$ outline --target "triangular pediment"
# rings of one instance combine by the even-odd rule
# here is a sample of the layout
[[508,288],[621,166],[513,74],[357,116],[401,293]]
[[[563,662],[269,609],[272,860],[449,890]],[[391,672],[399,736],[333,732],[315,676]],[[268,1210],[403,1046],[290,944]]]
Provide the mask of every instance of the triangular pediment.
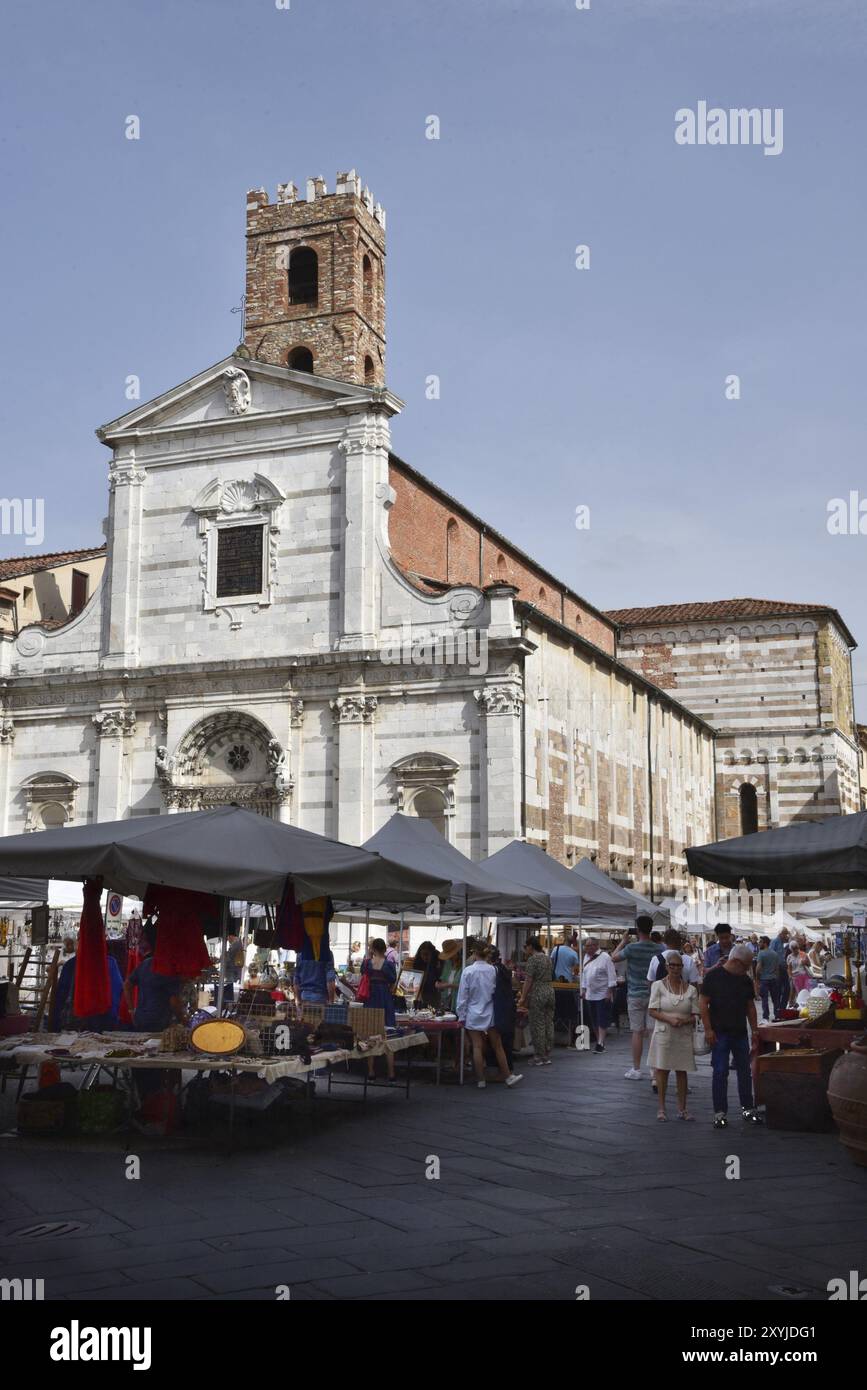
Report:
[[120,439],[170,431],[175,428],[230,425],[240,427],[249,422],[288,415],[327,412],[330,406],[343,411],[356,404],[361,408],[373,402],[384,403],[390,414],[400,409],[401,402],[382,388],[369,388],[232,355],[178,386],[143,404],[99,429],[96,434],[107,445]]

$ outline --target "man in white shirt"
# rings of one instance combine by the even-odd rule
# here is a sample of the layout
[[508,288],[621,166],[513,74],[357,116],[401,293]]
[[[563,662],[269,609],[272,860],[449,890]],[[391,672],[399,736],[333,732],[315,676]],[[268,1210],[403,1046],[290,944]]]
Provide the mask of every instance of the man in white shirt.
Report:
[[581,994],[587,1006],[590,1025],[596,1037],[595,1054],[603,1053],[607,1030],[611,1023],[611,1007],[617,982],[617,974],[610,955],[601,951],[599,940],[590,937],[585,944],[584,964],[581,976]]
[[485,1047],[489,1040],[494,1053],[503,1082],[511,1087],[522,1079],[521,1075],[512,1073],[507,1062],[498,1030],[493,1026],[494,1016],[493,998],[497,982],[497,971],[486,959],[487,943],[477,939],[472,945],[472,962],[462,971],[455,1012],[471,1039],[474,1069],[479,1090],[485,1088]]
[[[675,929],[670,929],[665,932],[663,939],[665,947],[661,954],[666,959],[673,953],[681,954],[683,965],[682,978],[685,984],[694,984],[698,990],[701,981],[697,964],[688,954],[683,952],[680,933]],[[656,957],[650,961],[646,979],[652,983],[658,978],[660,958]]]

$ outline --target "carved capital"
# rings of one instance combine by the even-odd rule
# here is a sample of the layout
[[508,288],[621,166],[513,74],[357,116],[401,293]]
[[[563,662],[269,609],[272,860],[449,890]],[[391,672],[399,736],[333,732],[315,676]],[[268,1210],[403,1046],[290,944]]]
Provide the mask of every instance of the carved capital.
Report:
[[330,706],[336,723],[368,723],[372,721],[378,705],[376,696],[344,695],[330,701]]
[[123,737],[132,735],[136,727],[136,717],[134,710],[119,709],[98,712],[92,716],[92,722],[95,727],[100,738],[116,737]]
[[291,727],[298,728],[302,726],[304,718],[304,700],[299,697],[292,697],[289,702]]
[[15,728],[13,719],[5,717],[0,720],[0,744],[5,743],[11,743],[15,737]]
[[524,699],[523,694],[518,685],[489,685],[474,691],[474,696],[482,711],[487,715],[519,715]]

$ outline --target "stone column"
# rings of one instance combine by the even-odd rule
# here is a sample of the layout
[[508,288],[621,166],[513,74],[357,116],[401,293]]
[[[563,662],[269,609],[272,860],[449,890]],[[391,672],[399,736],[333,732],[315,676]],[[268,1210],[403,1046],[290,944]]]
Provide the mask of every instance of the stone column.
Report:
[[347,694],[336,697],[330,704],[338,729],[336,769],[337,838],[346,843],[359,846],[368,836],[372,815],[373,722],[378,702],[376,697],[359,694]]
[[146,471],[136,464],[134,447],[125,445],[114,457],[109,475],[110,499],[107,605],[103,665],[108,668],[137,666],[139,646],[139,579],[142,515],[142,485],[146,478]]
[[339,447],[344,456],[341,616],[337,645],[340,649],[374,649],[378,641],[378,619],[376,598],[377,556],[376,534],[381,506],[381,488],[388,483],[388,457],[390,434],[386,419],[369,411],[352,418]]
[[474,692],[481,711],[479,762],[480,846],[482,857],[487,857],[521,835],[521,726],[520,715],[524,697],[519,680],[507,680],[488,684]]
[[287,822],[300,826],[302,822],[302,817],[300,804],[303,770],[304,739],[303,735],[304,713],[304,699],[293,695],[289,700],[291,737],[290,754],[290,764],[293,771],[293,794],[288,810]]
[[14,749],[15,728],[13,720],[8,714],[0,714],[0,828],[5,836],[8,832],[11,775]]
[[101,822],[122,819],[129,809],[129,763],[127,750],[128,742],[136,727],[135,712],[129,709],[100,710],[92,719],[98,735],[98,765],[96,773],[96,820]]

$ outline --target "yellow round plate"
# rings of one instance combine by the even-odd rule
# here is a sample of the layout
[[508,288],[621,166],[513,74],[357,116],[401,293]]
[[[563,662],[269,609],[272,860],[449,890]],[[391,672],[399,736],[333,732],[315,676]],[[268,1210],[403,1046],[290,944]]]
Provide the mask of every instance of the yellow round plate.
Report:
[[199,1024],[191,1033],[191,1044],[195,1050],[205,1053],[221,1055],[229,1055],[239,1050],[247,1039],[244,1028],[234,1021],[225,1019],[215,1019]]

